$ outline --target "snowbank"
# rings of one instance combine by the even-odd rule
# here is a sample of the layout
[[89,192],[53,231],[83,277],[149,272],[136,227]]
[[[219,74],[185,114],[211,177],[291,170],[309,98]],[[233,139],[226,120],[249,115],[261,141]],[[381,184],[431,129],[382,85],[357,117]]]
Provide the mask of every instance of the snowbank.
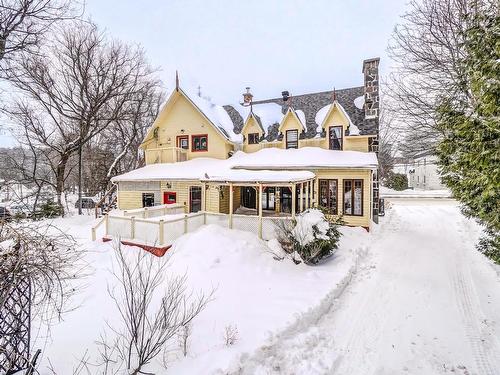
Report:
[[386,186],[380,186],[380,196],[383,198],[452,198],[451,191],[447,189],[433,190],[409,189],[399,191],[385,187]]

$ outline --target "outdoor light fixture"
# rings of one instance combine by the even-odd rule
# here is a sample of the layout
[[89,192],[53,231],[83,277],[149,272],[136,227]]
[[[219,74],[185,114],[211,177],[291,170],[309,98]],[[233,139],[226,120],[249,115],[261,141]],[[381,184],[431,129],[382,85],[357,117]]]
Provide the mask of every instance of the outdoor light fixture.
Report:
[[171,189],[172,185],[171,187],[171,183],[167,182],[166,184],[166,188],[169,189]]

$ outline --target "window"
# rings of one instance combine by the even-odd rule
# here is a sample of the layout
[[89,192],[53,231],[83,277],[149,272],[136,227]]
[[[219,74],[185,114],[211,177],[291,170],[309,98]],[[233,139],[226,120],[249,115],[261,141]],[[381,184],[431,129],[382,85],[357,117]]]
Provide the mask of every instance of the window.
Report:
[[332,150],[342,150],[343,148],[342,140],[343,138],[343,130],[342,126],[331,126],[333,127],[329,127],[329,149]]
[[192,152],[208,151],[208,136],[209,135],[206,134],[202,135],[193,135],[192,138]]
[[344,215],[363,216],[363,180],[359,179],[352,180],[344,180]]
[[329,180],[319,180],[319,201],[320,205],[328,210],[330,214],[336,215],[338,211],[337,204],[338,184],[338,180],[334,179]]
[[259,133],[252,133],[248,134],[248,144],[258,144],[259,142]]
[[154,206],[155,196],[154,198],[154,193],[142,193],[142,201],[143,207],[150,207]]
[[298,130],[289,130],[287,131],[286,132],[286,148],[289,149],[289,148],[293,148],[297,149],[298,147]]
[[186,151],[189,147],[189,136],[185,135],[186,136],[177,136],[177,147],[179,148],[186,149]]
[[199,186],[191,186],[189,192],[189,208],[190,212],[196,212],[201,211],[202,203],[202,196],[201,187]]

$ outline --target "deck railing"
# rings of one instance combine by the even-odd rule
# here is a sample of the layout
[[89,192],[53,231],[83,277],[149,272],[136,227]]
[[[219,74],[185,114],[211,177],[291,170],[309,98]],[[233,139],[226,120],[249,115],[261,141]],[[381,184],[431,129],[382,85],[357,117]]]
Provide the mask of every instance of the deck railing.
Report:
[[[171,214],[152,216],[147,218],[131,216],[131,211],[127,211],[127,215],[119,216],[106,214],[92,229],[92,240],[96,240],[99,232],[103,237],[114,238],[154,247],[168,247],[178,238],[184,234],[194,231],[203,225],[216,224],[226,228],[235,229],[251,232],[257,235],[262,239],[269,240],[276,237],[276,224],[281,221],[291,220],[291,217],[260,217],[253,215],[243,215],[235,214],[231,215],[219,213],[203,212],[184,214]],[[161,219],[153,219],[160,216],[166,216]],[[152,209],[147,209],[149,216]],[[136,213],[143,214],[138,209]]]
[[127,216],[131,217],[131,216],[143,218],[150,218],[168,215],[185,213],[186,209],[184,205],[178,203],[176,204],[167,204],[141,208],[137,209],[123,211],[123,216]]

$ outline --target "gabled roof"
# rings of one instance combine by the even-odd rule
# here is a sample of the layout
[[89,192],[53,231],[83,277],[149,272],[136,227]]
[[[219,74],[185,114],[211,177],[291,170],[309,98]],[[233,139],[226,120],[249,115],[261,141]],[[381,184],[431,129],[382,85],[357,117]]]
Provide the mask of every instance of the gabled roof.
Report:
[[350,117],[341,104],[336,100],[332,103],[320,109],[317,113],[315,117],[315,121],[318,126],[317,131],[320,132],[324,127],[327,120],[334,109],[338,109],[341,113],[346,119],[348,123],[349,131],[349,135],[360,135],[359,128],[355,125],[353,123]]
[[[164,104],[161,109],[160,114],[165,110],[177,95],[182,95],[199,111],[201,115],[205,117],[209,123],[213,126],[216,131],[228,141],[234,143],[241,142],[242,135],[234,133],[234,125],[230,116],[223,107],[212,103],[209,99],[196,95],[189,95],[180,87],[173,90]],[[148,141],[152,140],[152,133],[157,126],[157,122],[160,115],[157,118],[149,129],[142,143],[143,144]]]
[[305,123],[305,116],[303,112],[301,111],[296,111],[291,107],[289,106],[286,112],[282,118],[279,124],[278,131],[282,133],[282,128],[286,120],[289,116],[291,116],[296,119],[301,126],[303,131],[307,131],[307,129]]
[[250,119],[252,118],[255,120],[263,134],[265,133],[265,130],[262,125],[262,121],[259,116],[257,116],[254,112],[250,110],[250,111],[244,122],[244,123],[242,130],[243,133],[243,130],[247,125]]

